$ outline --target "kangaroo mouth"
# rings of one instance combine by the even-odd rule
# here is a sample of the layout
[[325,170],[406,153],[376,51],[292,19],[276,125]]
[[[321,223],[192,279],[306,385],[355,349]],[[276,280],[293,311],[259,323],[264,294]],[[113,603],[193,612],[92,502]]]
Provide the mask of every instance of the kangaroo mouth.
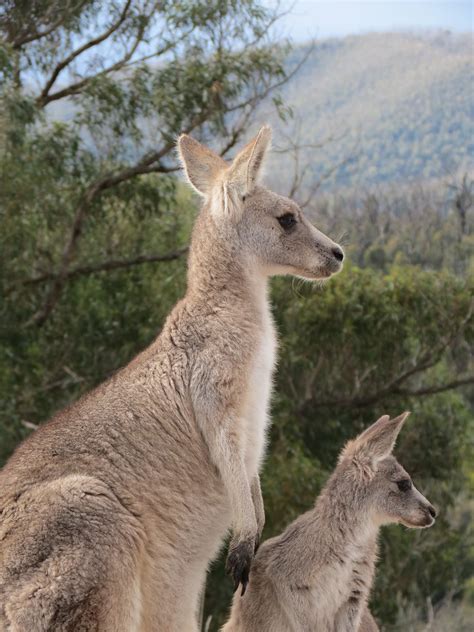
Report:
[[325,267],[321,267],[316,270],[312,271],[308,270],[297,270],[296,275],[306,280],[315,281],[322,281],[328,279],[336,274],[340,271],[340,268],[336,270],[332,270]]
[[410,521],[403,519],[400,520],[401,524],[409,528],[416,528],[421,529],[430,527],[435,523],[435,519],[432,516],[428,515],[423,517],[418,521]]
[[328,279],[333,273],[327,273],[323,272],[319,273],[315,273],[304,271],[296,271],[296,276],[304,280],[309,281],[324,281]]

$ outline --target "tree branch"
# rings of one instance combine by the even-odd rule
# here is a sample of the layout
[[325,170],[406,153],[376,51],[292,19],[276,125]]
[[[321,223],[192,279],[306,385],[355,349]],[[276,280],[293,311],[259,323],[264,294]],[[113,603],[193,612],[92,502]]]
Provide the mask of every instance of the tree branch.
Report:
[[[132,0],[127,0],[118,20],[109,27],[108,29],[98,36],[87,42],[72,52],[55,67],[49,79],[45,85],[37,100],[38,104],[43,106],[55,99],[49,97],[49,92],[62,70],[68,66],[71,62],[87,50],[98,45],[107,39],[115,32],[119,29],[126,19]],[[71,86],[64,90],[57,92],[54,96],[63,93],[71,88]],[[55,98],[61,98],[62,95]]]
[[[85,0],[80,0],[79,2],[62,7],[62,11],[60,17],[54,21],[46,28],[42,32],[35,29],[32,31],[27,31],[27,25],[22,29],[23,33],[18,34],[13,38],[12,47],[14,50],[18,50],[24,45],[48,36],[61,26],[62,26],[71,13],[72,12],[80,8],[85,2]],[[48,13],[47,13],[44,21],[48,22]]]
[[413,366],[400,374],[374,393],[361,397],[355,396],[332,400],[318,401],[312,396],[304,398],[298,408],[302,411],[309,402],[313,408],[332,407],[347,407],[361,408],[372,405],[384,398],[391,395],[424,396],[451,389],[474,382],[474,377],[470,376],[443,384],[424,387],[417,389],[404,389],[402,384],[415,375],[431,368],[439,362],[442,354],[461,332],[472,316],[474,301],[469,306],[468,312],[459,325],[447,335],[437,348],[427,351],[421,359]]
[[[109,260],[93,264],[81,266],[68,270],[64,276],[64,279],[70,279],[82,276],[87,276],[101,272],[110,271],[128,268],[147,263],[164,262],[172,261],[178,259],[188,252],[188,246],[163,254],[143,254],[130,259],[123,259]],[[36,285],[55,280],[59,278],[59,273],[51,272],[47,272],[37,276],[21,281],[19,285],[24,286]],[[14,290],[18,288],[18,285],[12,285],[6,289],[5,295],[11,294]]]
[[[93,202],[102,192],[138,175],[154,172],[166,173],[175,170],[175,166],[169,167],[162,165],[160,160],[174,149],[175,141],[167,141],[159,151],[150,153],[146,155],[134,165],[111,174],[107,174],[91,183],[87,188],[78,203],[69,237],[63,251],[58,271],[46,296],[44,304],[31,318],[27,325],[35,324],[41,326],[49,316],[58,301],[65,283],[68,278],[68,271],[74,257],[85,219]],[[298,72],[312,51],[311,47],[290,73],[274,83],[270,82],[256,84],[252,95],[245,100],[223,109],[223,114],[228,114],[236,111],[254,107],[273,90],[284,84]],[[209,106],[194,117],[183,132],[187,133],[206,122],[214,110],[221,108],[223,104],[212,102]],[[42,105],[78,90],[91,78],[88,78],[61,91],[43,96]],[[124,64],[124,59],[129,60],[141,39],[140,33],[131,50],[124,58],[98,75],[111,72]],[[228,146],[224,148],[224,152],[234,144],[242,128],[238,126],[234,129],[235,133]]]
[[[69,238],[63,251],[60,267],[49,292],[41,309],[28,321],[27,325],[35,324],[41,326],[49,316],[58,300],[68,276],[69,266],[74,256],[85,218],[92,203],[102,192],[138,175],[153,172],[167,172],[171,170],[160,164],[160,160],[167,154],[174,149],[175,145],[174,141],[169,141],[159,151],[148,154],[133,166],[113,174],[106,175],[90,184],[81,199],[77,207]],[[210,113],[207,109],[195,117],[183,133],[188,133],[207,119]]]
[[302,58],[289,74],[287,74],[280,80],[274,83],[272,83],[266,86],[260,91],[255,93],[244,101],[226,109],[226,114],[242,109],[248,106],[254,106],[259,102],[266,98],[271,92],[287,83],[296,75],[307,60],[309,56],[314,50],[314,46],[311,46]]
[[413,390],[409,389],[397,389],[394,393],[398,395],[413,396],[427,396],[448,390],[450,390],[470,384],[474,384],[474,376],[467,376],[467,377],[458,379],[444,384],[440,384]]
[[302,197],[304,183],[312,164],[310,160],[301,165],[301,152],[304,150],[319,150],[332,142],[338,141],[346,137],[347,131],[345,131],[339,135],[332,134],[318,143],[302,142],[300,137],[304,136],[304,123],[300,117],[295,122],[294,128],[290,134],[285,134],[286,146],[275,149],[275,153],[284,154],[290,154],[293,164],[293,173],[289,187],[287,197],[292,198],[297,198],[301,209],[307,207],[315,194],[324,182],[335,172],[350,161],[353,156],[353,149],[346,156],[326,170],[318,180],[304,189],[305,197]]
[[468,377],[441,384],[415,389],[394,388],[389,390],[384,388],[372,395],[365,398],[347,398],[349,399],[319,401],[312,399],[306,401],[305,405],[310,401],[313,408],[339,407],[344,408],[364,408],[372,405],[383,399],[383,397],[392,395],[399,396],[419,397],[428,396],[470,384],[474,384],[474,376],[468,376]]

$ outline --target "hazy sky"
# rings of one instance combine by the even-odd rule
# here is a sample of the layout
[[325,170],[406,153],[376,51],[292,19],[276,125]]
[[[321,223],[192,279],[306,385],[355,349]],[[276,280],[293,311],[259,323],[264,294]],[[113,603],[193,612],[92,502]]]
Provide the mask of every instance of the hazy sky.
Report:
[[[425,0],[401,0],[393,1],[375,0],[362,2],[355,0],[294,0],[282,0],[283,7],[289,7],[293,4],[290,14],[284,17],[280,24],[280,29],[296,40],[304,40],[314,37],[336,36],[377,30],[381,31],[415,29],[446,29],[458,32],[473,31],[473,2],[469,0],[455,1]],[[266,4],[274,5],[273,0],[266,0]]]

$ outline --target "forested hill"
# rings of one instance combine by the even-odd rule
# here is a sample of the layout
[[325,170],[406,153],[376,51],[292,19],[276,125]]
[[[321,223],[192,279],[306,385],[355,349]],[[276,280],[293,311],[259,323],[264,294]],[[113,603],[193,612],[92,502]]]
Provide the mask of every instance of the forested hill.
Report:
[[[365,185],[405,180],[427,179],[469,170],[474,163],[473,84],[472,39],[467,35],[439,34],[377,33],[318,42],[304,65],[282,92],[284,102],[292,107],[296,121],[300,121],[300,141],[316,143],[334,134],[337,139],[318,150],[308,150],[306,157],[316,175],[320,175],[346,158],[351,159],[335,171],[325,186]],[[294,51],[289,62],[290,68],[309,50],[303,47]],[[296,137],[294,122],[279,126]]]

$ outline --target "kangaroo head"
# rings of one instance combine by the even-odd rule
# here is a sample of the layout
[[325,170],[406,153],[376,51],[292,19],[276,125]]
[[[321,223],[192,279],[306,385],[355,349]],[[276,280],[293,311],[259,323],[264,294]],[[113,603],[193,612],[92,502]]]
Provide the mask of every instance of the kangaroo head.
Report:
[[347,476],[348,469],[352,480],[358,487],[363,486],[368,503],[368,510],[379,524],[400,523],[411,528],[431,527],[434,523],[437,512],[430,503],[415,487],[409,475],[392,454],[397,437],[409,413],[405,413],[393,419],[386,414],[345,447],[340,458],[340,467],[344,468]]
[[271,141],[271,129],[264,125],[255,138],[241,150],[230,164],[189,136],[183,134],[178,141],[179,154],[189,183],[206,200],[202,213],[208,214],[208,221],[199,223],[200,229],[209,231],[208,240],[218,239],[233,243],[233,252],[267,275],[282,274],[293,274],[309,279],[322,279],[327,278],[341,269],[344,256],[341,247],[315,228],[305,217],[296,203],[263,187],[259,183],[263,162]]

